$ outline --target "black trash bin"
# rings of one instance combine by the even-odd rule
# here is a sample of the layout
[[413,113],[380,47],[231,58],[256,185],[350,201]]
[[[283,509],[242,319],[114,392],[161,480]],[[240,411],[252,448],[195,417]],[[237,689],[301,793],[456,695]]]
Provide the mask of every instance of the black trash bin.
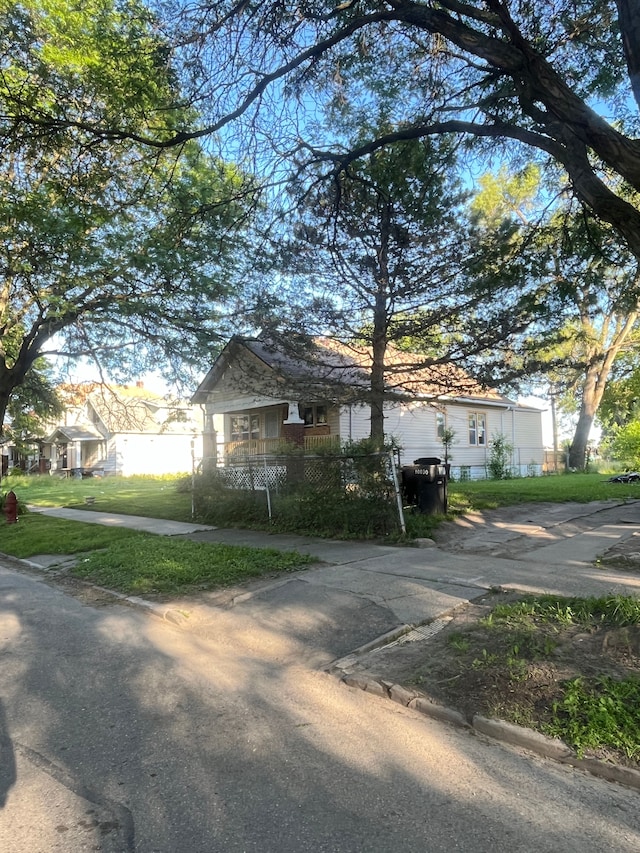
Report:
[[412,475],[416,489],[416,501],[419,511],[426,514],[447,514],[447,479],[445,470],[438,457],[424,457],[414,460]]

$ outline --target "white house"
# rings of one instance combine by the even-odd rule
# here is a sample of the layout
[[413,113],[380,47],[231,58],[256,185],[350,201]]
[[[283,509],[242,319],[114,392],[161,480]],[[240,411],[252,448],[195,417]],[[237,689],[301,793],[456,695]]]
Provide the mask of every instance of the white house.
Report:
[[[220,465],[241,457],[272,454],[286,441],[293,441],[311,451],[316,446],[366,438],[369,434],[370,410],[366,403],[367,375],[365,350],[346,349],[327,341],[320,342],[314,361],[286,354],[262,340],[234,337],[213,364],[191,400],[204,409],[203,454]],[[447,429],[455,433],[449,452],[453,477],[477,478],[486,476],[492,436],[501,435],[512,448],[512,473],[526,475],[541,473],[544,457],[541,410],[521,405],[479,384],[456,368],[446,366],[404,371],[402,364],[411,360],[405,353],[389,352],[389,362],[396,367],[384,406],[386,436],[394,438],[401,448],[401,463],[408,464],[421,457],[445,457],[441,438]],[[223,428],[214,429],[214,418],[219,418]]]
[[110,387],[93,383],[86,383],[66,390],[67,404],[63,423],[58,423],[42,443],[41,470],[49,469],[51,473],[117,475],[147,474],[152,475],[188,472],[192,470],[193,459],[202,456],[202,440],[200,420],[190,405],[169,402],[159,395],[144,389],[143,385]]

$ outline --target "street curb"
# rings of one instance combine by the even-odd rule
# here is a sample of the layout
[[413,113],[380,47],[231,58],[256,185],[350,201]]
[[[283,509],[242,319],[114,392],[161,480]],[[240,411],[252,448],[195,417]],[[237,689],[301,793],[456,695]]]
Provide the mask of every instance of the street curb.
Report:
[[476,713],[469,722],[459,711],[436,703],[427,697],[403,686],[382,680],[371,679],[363,675],[349,674],[340,676],[340,681],[350,688],[356,688],[373,695],[393,701],[432,719],[472,731],[483,736],[527,750],[543,757],[587,772],[594,776],[640,790],[640,771],[632,768],[611,764],[596,758],[579,758],[573,750],[561,740],[548,737],[534,730],[516,725],[503,720],[486,718]]
[[[189,615],[182,611],[135,596],[130,595],[97,585],[81,578],[74,578],[75,583],[93,589],[110,596],[119,601],[125,602],[163,621],[182,627],[189,621]],[[47,570],[39,563],[23,558],[19,558],[0,552],[0,558],[10,564],[16,564],[16,568],[23,566],[35,571],[41,580],[46,580]],[[50,575],[55,578],[55,571]]]

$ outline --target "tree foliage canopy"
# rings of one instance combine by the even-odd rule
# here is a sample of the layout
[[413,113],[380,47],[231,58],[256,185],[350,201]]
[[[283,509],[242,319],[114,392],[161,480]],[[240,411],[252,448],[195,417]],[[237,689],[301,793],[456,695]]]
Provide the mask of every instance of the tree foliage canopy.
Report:
[[[9,151],[30,152],[64,146],[81,165],[84,151],[99,151],[109,172],[108,146],[94,146],[95,141],[117,143],[118,156],[129,162],[145,150],[179,149],[188,140],[205,137],[235,152],[242,150],[267,159],[265,144],[278,158],[293,157],[300,174],[345,176],[357,161],[394,146],[439,135],[455,135],[467,157],[470,180],[476,179],[493,153],[535,163],[609,231],[618,251],[640,259],[640,148],[638,112],[640,101],[640,6],[633,0],[555,0],[545,3],[517,0],[354,0],[338,4],[309,0],[291,4],[277,0],[194,2],[176,12],[174,4],[158,2],[153,14],[135,0],[118,6],[107,0],[91,0],[87,15],[64,3],[55,17],[43,1],[18,4],[1,3],[4,28],[0,130]],[[513,250],[514,223],[504,219],[486,240],[484,264],[492,257],[494,274],[500,271],[505,253]],[[637,277],[629,277],[629,306],[635,306],[639,289]],[[551,288],[534,298],[551,302]],[[477,149],[469,140],[484,140],[491,145]],[[567,289],[576,283],[565,274]]]
[[[127,358],[138,368],[145,357],[161,364],[198,355],[198,346],[220,337],[218,305],[233,290],[232,260],[240,242],[239,229],[251,206],[252,181],[236,168],[210,155],[192,140],[177,150],[155,153],[131,140],[100,140],[81,128],[86,123],[108,123],[152,133],[172,131],[188,114],[174,99],[174,109],[166,111],[167,102],[178,91],[166,44],[158,34],[157,20],[137,1],[121,5],[108,0],[83,5],[34,2],[0,5],[3,59],[0,80],[0,127],[6,143],[0,153],[0,176],[3,188],[0,218],[0,425],[8,400],[43,352],[99,357],[102,364],[122,365]],[[51,127],[51,116],[74,114],[77,127]],[[44,115],[50,123],[44,128],[39,123]],[[10,114],[18,103],[21,115]]]
[[[192,135],[203,136],[241,127],[276,142],[279,150],[298,148],[312,160],[324,159],[340,168],[359,157],[400,140],[451,133],[516,143],[550,158],[563,169],[579,199],[599,217],[613,226],[636,256],[640,256],[640,142],[637,137],[640,94],[640,9],[634,0],[557,0],[541,4],[521,0],[349,0],[338,5],[309,0],[299,3],[224,0],[215,4],[195,2],[176,15],[173,4],[167,4],[163,28],[170,36],[171,54],[148,34],[124,30],[112,50],[134,37],[145,49],[140,60],[158,67],[160,81],[176,73],[183,103],[199,106],[198,116],[178,111],[173,121],[158,126],[158,111],[144,99],[141,85],[121,119],[113,105],[87,114],[79,97],[42,103],[40,110],[31,109],[36,87],[11,86],[5,106],[5,127],[19,135],[29,127],[49,133],[90,131],[108,138],[134,138],[158,146],[176,146]],[[328,107],[347,108],[354,119],[379,112],[388,115],[392,127],[380,136],[345,148],[338,132],[331,138],[321,133],[312,145],[298,142],[314,129],[313,116]],[[290,106],[296,98],[304,113],[300,126]],[[130,118],[132,111],[149,119],[142,127]],[[176,105],[176,97],[164,94],[165,107]],[[140,71],[138,61],[131,60],[131,72]],[[67,84],[74,95],[72,74]]]

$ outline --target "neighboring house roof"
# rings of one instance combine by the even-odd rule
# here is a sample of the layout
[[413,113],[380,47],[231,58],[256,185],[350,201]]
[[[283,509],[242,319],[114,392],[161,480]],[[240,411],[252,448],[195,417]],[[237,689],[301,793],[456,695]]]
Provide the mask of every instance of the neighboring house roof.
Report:
[[[308,401],[326,399],[345,402],[355,399],[364,399],[370,387],[370,373],[373,360],[371,348],[344,344],[328,338],[316,339],[312,347],[304,340],[296,351],[295,344],[287,351],[265,340],[235,336],[218,357],[194,394],[191,402],[203,404],[221,381],[230,367],[243,367],[242,380],[248,390],[260,392],[279,399],[294,394]],[[392,399],[467,399],[509,405],[516,404],[494,390],[483,386],[454,364],[428,364],[424,356],[404,352],[388,345],[385,356],[385,384],[387,396]],[[268,371],[255,369],[260,362]],[[267,372],[274,382],[269,389]]]
[[71,426],[58,426],[50,435],[45,438],[45,443],[59,443],[61,439],[64,442],[103,440],[104,436],[96,429],[91,425],[82,425],[78,424]]
[[146,433],[152,435],[190,432],[200,429],[189,404],[168,401],[158,394],[147,390],[140,384],[133,386],[108,386],[95,383],[83,383],[78,386],[65,386],[61,395],[67,402],[67,420],[76,419],[73,425],[56,425],[53,435],[64,435],[68,441],[104,439],[107,434],[128,433]]

